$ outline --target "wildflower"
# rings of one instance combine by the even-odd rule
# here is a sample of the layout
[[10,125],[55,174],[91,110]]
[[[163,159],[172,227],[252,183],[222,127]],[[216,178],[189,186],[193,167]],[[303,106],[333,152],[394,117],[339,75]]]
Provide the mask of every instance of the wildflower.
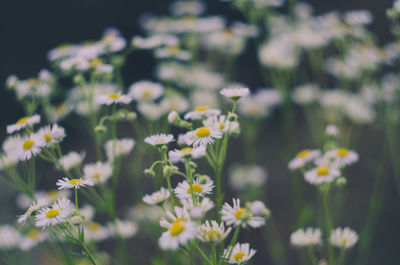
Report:
[[178,46],[176,45],[172,45],[174,46],[169,46],[157,48],[155,51],[155,54],[154,54],[156,58],[167,59],[173,58],[184,61],[190,60],[191,56],[190,52],[186,51],[182,49]]
[[31,134],[31,135],[18,138],[18,146],[16,150],[16,154],[19,159],[20,160],[25,161],[23,160],[28,160],[33,156],[35,156],[41,152],[41,143],[39,137],[35,134]]
[[188,211],[191,217],[195,219],[199,219],[203,218],[206,213],[211,209],[214,207],[214,203],[208,198],[204,198],[201,200],[197,201],[197,197],[196,200],[197,202],[195,206],[193,199],[192,198],[188,198],[186,199],[181,199],[181,203],[184,208]]
[[115,145],[115,156],[118,157],[124,155],[126,155],[131,152],[135,144],[134,140],[130,138],[123,138],[121,139],[116,139],[116,141],[112,140],[107,141],[104,147],[105,149],[106,154],[109,161],[113,161],[114,154],[114,143]]
[[79,153],[75,152],[69,152],[69,153],[63,156],[59,159],[60,164],[62,165],[64,169],[68,171],[69,170],[73,168],[79,167],[82,163],[86,155],[86,153],[84,152]]
[[95,183],[101,183],[105,182],[111,177],[112,173],[112,168],[110,164],[108,163],[104,163],[99,161],[93,164],[88,164],[84,166],[83,171],[85,179],[89,179],[91,180]]
[[196,130],[187,132],[186,135],[187,144],[192,145],[195,147],[200,146],[205,146],[210,143],[214,143],[215,139],[222,138],[222,133],[219,131],[214,130],[213,128],[205,127],[201,127],[197,129]]
[[231,227],[230,227],[225,230],[224,224],[223,223],[219,224],[215,221],[213,219],[210,223],[210,221],[206,220],[205,223],[198,227],[197,234],[197,238],[204,242],[208,242],[217,243],[222,242],[228,235],[231,231]]
[[192,120],[197,120],[205,118],[212,116],[216,116],[220,114],[221,111],[217,109],[209,109],[209,107],[207,106],[199,106],[194,109],[194,110],[187,113],[184,117],[185,120],[191,119]]
[[265,183],[267,178],[267,174],[266,170],[261,167],[257,165],[233,165],[229,170],[230,174],[229,175],[229,180],[232,187],[236,190],[243,190],[247,187],[261,187]]
[[132,98],[130,96],[121,94],[122,93],[108,93],[110,94],[102,95],[97,95],[95,98],[96,103],[99,104],[103,104],[108,105],[120,103],[118,104],[129,104],[132,100]]
[[175,111],[179,113],[183,113],[184,112],[188,109],[189,105],[188,101],[183,97],[178,95],[167,95],[161,100],[160,104],[161,108],[166,111],[169,112]]
[[109,223],[108,227],[112,234],[116,235],[118,234],[122,236],[122,238],[129,238],[135,235],[138,229],[136,223],[133,222],[128,220],[124,220],[116,219],[115,223]]
[[26,235],[22,236],[19,246],[20,246],[21,250],[28,250],[34,247],[48,238],[48,234],[44,231],[40,230],[36,228],[34,228],[30,230]]
[[236,226],[241,225],[245,227],[249,226],[253,228],[258,228],[265,224],[265,218],[260,216],[254,216],[249,209],[244,208],[240,207],[240,199],[233,199],[233,207],[227,203],[224,204],[221,211],[222,219],[228,226],[232,225]]
[[10,134],[16,131],[18,131],[28,126],[31,126],[40,122],[40,115],[36,114],[32,116],[30,116],[24,117],[18,120],[15,124],[9,125],[7,127],[7,133]]
[[70,211],[73,207],[69,199],[64,198],[60,198],[54,203],[53,204],[51,208],[49,207],[42,208],[36,216],[35,219],[35,226],[40,227],[53,226],[59,223],[64,221],[69,216],[70,212]]
[[17,247],[20,242],[21,238],[20,232],[16,229],[10,225],[0,225],[0,249],[9,249]]
[[150,195],[146,195],[143,197],[143,201],[146,203],[151,205],[155,205],[160,203],[166,200],[170,197],[170,194],[168,190],[163,187],[161,187],[161,189],[159,191],[155,192]]
[[339,131],[338,127],[332,124],[331,124],[327,126],[325,130],[325,132],[327,135],[334,136],[338,136],[339,132]]
[[153,135],[145,138],[144,141],[149,144],[155,146],[159,146],[168,144],[170,142],[174,141],[174,138],[172,134],[167,134],[169,135],[163,134],[156,134],[158,135]]
[[65,177],[62,179],[57,181],[56,185],[60,187],[58,189],[62,190],[63,189],[70,189],[75,188],[73,189],[78,189],[81,187],[89,186],[93,186],[94,184],[92,180],[90,179],[82,179],[78,178],[74,179],[70,179],[66,177]]
[[240,264],[244,263],[249,260],[255,255],[256,251],[256,250],[250,248],[250,245],[247,243],[236,243],[234,247],[230,246],[224,250],[223,255],[223,256],[227,261],[228,263],[233,264]]
[[176,149],[169,151],[168,155],[171,162],[175,163],[180,162],[184,162],[186,157],[187,158],[196,159],[205,156],[206,150],[207,149],[203,146],[198,146],[200,147],[190,148],[192,147],[187,147],[180,149],[181,150]]
[[248,88],[225,88],[220,91],[220,94],[234,101],[238,101],[241,98],[246,96],[250,93]]
[[41,128],[37,133],[38,136],[41,142],[41,145],[48,147],[54,144],[56,144],[62,141],[65,136],[65,132],[64,128],[60,127],[56,124],[55,123],[52,127],[48,126]]
[[295,88],[292,95],[293,100],[298,104],[303,105],[307,105],[312,103],[316,101],[318,98],[319,89],[317,85],[313,84],[305,84]]
[[268,218],[270,216],[270,212],[268,208],[266,208],[265,204],[261,201],[260,201],[257,200],[247,204],[247,206],[250,210],[251,214],[255,216]]
[[99,224],[99,223],[91,221],[84,225],[85,240],[86,240],[90,242],[98,242],[102,241],[106,239],[110,236],[110,232],[108,228]]
[[352,247],[357,243],[358,239],[358,234],[354,231],[347,227],[343,228],[337,228],[331,232],[331,234],[329,240],[330,244],[339,248],[347,249]]
[[188,182],[186,180],[182,182],[179,183],[175,189],[174,192],[177,197],[181,199],[191,198],[192,196],[192,191],[196,197],[197,196],[203,197],[206,195],[211,193],[214,186],[212,179],[204,183],[201,183],[198,178],[194,180],[192,185],[190,186]]
[[326,152],[325,156],[328,158],[333,159],[333,165],[340,168],[347,165],[350,165],[358,161],[359,158],[357,153],[351,150],[349,150],[345,148],[339,148],[331,150],[330,150]]
[[291,234],[290,239],[290,241],[293,246],[300,247],[310,246],[319,245],[322,243],[321,236],[321,232],[319,228],[314,228],[310,227],[306,229],[301,229],[297,230]]
[[43,205],[36,202],[33,202],[25,212],[24,214],[18,217],[18,223],[25,223],[28,218],[37,212],[37,210]]
[[297,154],[295,158],[289,162],[289,168],[292,169],[296,169],[302,167],[307,163],[311,161],[312,161],[320,156],[320,151],[318,150],[313,150],[305,149],[303,150]]
[[209,128],[213,128],[213,130],[222,132],[223,133],[227,133],[229,129],[229,133],[234,133],[238,134],[240,131],[239,123],[236,121],[229,121],[229,119],[227,119],[225,115],[221,115],[217,116],[212,116],[203,121],[204,126]]
[[317,185],[325,183],[330,183],[338,177],[340,176],[340,171],[334,167],[331,167],[322,165],[306,172],[304,176],[305,180],[311,184]]
[[164,89],[160,84],[149,81],[140,81],[131,85],[129,89],[129,93],[128,94],[134,99],[138,101],[148,101],[155,100],[164,94]]

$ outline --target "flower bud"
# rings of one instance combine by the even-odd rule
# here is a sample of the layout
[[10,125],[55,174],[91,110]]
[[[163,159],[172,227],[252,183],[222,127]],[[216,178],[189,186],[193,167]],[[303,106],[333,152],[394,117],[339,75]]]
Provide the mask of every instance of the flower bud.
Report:
[[347,179],[344,177],[340,177],[336,179],[336,184],[338,187],[342,187],[346,185],[347,183]]
[[178,169],[176,166],[168,166],[168,165],[163,168],[163,173],[165,177],[169,177],[170,176],[179,170]]
[[228,121],[232,121],[230,122],[234,121],[237,121],[238,117],[237,114],[229,112],[227,117]]
[[95,132],[98,133],[105,133],[107,129],[106,128],[106,127],[102,125],[99,125],[95,127]]
[[199,184],[203,185],[209,182],[210,181],[210,177],[207,175],[200,175],[198,178]]
[[168,115],[168,122],[171,124],[178,124],[181,119],[180,118],[178,112],[174,111],[171,111]]
[[151,169],[145,169],[144,172],[145,174],[150,176],[155,177],[155,172]]
[[75,225],[79,225],[83,223],[85,218],[83,217],[85,216],[79,215],[75,215],[77,216],[72,216],[74,217],[70,218],[71,223]]

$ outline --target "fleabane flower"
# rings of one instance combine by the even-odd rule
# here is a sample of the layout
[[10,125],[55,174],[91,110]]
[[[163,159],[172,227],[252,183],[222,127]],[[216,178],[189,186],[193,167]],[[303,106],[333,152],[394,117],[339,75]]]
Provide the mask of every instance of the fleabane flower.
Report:
[[290,242],[293,246],[298,247],[303,247],[310,246],[319,245],[322,243],[321,236],[321,230],[318,228],[314,228],[310,227],[306,229],[299,229],[292,233],[290,237]]
[[165,145],[175,140],[172,134],[155,134],[157,135],[152,135],[148,137],[145,138],[144,141],[149,144],[154,146],[158,146]]
[[98,161],[99,162],[97,162],[93,164],[88,164],[83,167],[83,171],[85,179],[89,179],[93,181],[96,185],[96,183],[101,183],[105,182],[111,177],[112,173],[112,167],[110,163],[106,163]]
[[207,106],[199,106],[194,109],[195,110],[188,112],[189,113],[185,114],[184,119],[186,120],[190,119],[191,120],[198,120],[212,116],[216,116],[220,114],[222,112],[218,109],[211,109]]
[[229,121],[227,120],[225,115],[221,115],[217,116],[212,116],[203,121],[203,125],[209,128],[213,128],[213,130],[220,131],[221,133],[225,133],[229,131],[230,133],[234,133],[238,134],[240,131],[239,123],[236,121]]
[[86,155],[85,151],[80,153],[72,151],[74,152],[69,152],[69,153],[63,156],[59,159],[60,164],[62,165],[64,169],[68,171],[69,170],[73,168],[79,167],[82,163]]
[[359,238],[357,233],[346,226],[345,228],[337,228],[331,232],[331,234],[329,240],[330,244],[339,248],[347,249],[352,247],[357,243]]
[[192,145],[195,147],[200,146],[206,146],[207,144],[214,143],[215,139],[217,139],[222,138],[222,134],[221,132],[208,127],[200,127],[193,131],[191,131],[187,132],[185,136],[186,138],[187,144]]
[[40,115],[36,114],[32,116],[30,116],[24,117],[20,119],[14,124],[8,125],[7,128],[7,133],[10,134],[16,131],[18,131],[28,126],[31,126],[40,122]]
[[223,254],[223,258],[230,264],[241,264],[249,260],[255,255],[256,251],[256,250],[250,248],[250,245],[247,243],[236,243],[234,247],[230,246],[224,250]]
[[41,128],[37,133],[38,137],[41,142],[41,145],[48,147],[54,144],[60,143],[65,137],[65,132],[64,128],[61,127],[56,124],[55,123],[52,127],[48,126]]
[[330,183],[340,176],[340,171],[336,168],[332,166],[330,166],[320,165],[315,168],[310,170],[306,172],[304,176],[305,180],[311,184],[316,185],[327,183]]
[[211,209],[214,207],[214,203],[208,198],[204,198],[200,199],[197,198],[195,199],[196,205],[191,197],[186,199],[181,199],[181,203],[184,208],[188,211],[192,219],[199,219],[203,218],[206,213]]
[[106,239],[110,236],[110,232],[108,228],[96,222],[92,221],[89,222],[84,225],[85,240],[86,240],[90,242],[97,242],[102,241]]
[[112,104],[129,104],[132,100],[132,98],[131,97],[127,95],[123,95],[122,93],[108,93],[110,94],[101,95],[97,95],[95,98],[96,103],[99,104],[111,105]]
[[175,250],[179,248],[179,246],[185,245],[185,244],[196,236],[196,224],[190,220],[190,216],[188,212],[183,208],[175,207],[175,211],[176,215],[172,214],[171,212],[167,211],[167,215],[170,220],[169,222],[166,218],[162,218],[159,225],[167,229],[161,236],[159,240],[159,244],[162,249],[166,249]]
[[31,249],[48,238],[48,235],[46,231],[40,230],[36,228],[34,228],[30,230],[23,236],[22,237],[19,245],[21,249],[22,250],[27,250]]
[[56,184],[59,188],[57,188],[61,190],[68,189],[78,189],[81,187],[89,186],[93,186],[94,184],[92,180],[90,179],[84,179],[80,178],[70,179],[66,177],[64,177],[64,178],[57,181]]
[[161,186],[161,189],[149,195],[145,195],[143,198],[143,201],[148,204],[153,205],[155,205],[163,202],[169,198],[170,196],[169,190]]
[[313,150],[305,149],[303,150],[297,154],[295,158],[289,162],[289,169],[295,169],[303,167],[305,164],[319,157],[321,153],[319,150]]
[[115,145],[115,156],[118,157],[129,154],[134,147],[135,143],[134,139],[128,138],[124,138],[120,139],[116,139],[116,141],[112,140],[107,141],[104,147],[105,149],[106,154],[109,161],[113,161],[114,153],[114,143]]
[[220,91],[220,94],[234,101],[238,101],[239,99],[248,95],[249,95],[249,89],[247,88],[225,88]]
[[17,223],[25,223],[27,219],[38,211],[43,205],[42,203],[34,202],[33,202],[25,212],[24,214],[19,216],[17,221],[19,222]]
[[252,213],[250,209],[244,208],[240,206],[240,199],[233,199],[233,206],[226,203],[222,206],[221,213],[221,218],[228,226],[232,225],[236,227],[236,226],[241,225],[245,227],[249,226],[253,228],[257,228],[263,226],[265,223],[265,217],[260,216],[256,216]]
[[129,89],[129,93],[128,93],[131,97],[137,101],[148,101],[155,100],[164,94],[164,89],[160,84],[149,81],[140,81],[131,85]]
[[186,180],[178,184],[174,191],[175,195],[180,199],[183,199],[192,198],[192,191],[196,197],[197,196],[203,197],[211,193],[214,186],[213,180],[209,180],[204,183],[202,183],[198,178],[193,181],[192,185],[189,184]]
[[64,198],[60,198],[54,203],[53,203],[52,207],[46,207],[42,208],[36,216],[35,219],[35,225],[38,227],[54,226],[55,225],[66,220],[69,216],[71,209],[73,209],[73,206],[69,199]]
[[345,148],[339,148],[331,150],[330,150],[326,152],[324,156],[333,160],[332,164],[339,168],[341,168],[345,166],[350,165],[358,161],[359,157],[357,153],[351,150],[349,150]]
[[31,159],[32,156],[35,156],[41,152],[41,146],[42,148],[41,142],[37,134],[31,134],[31,135],[18,138],[18,145],[16,151],[16,155],[18,159],[23,161]]
[[19,231],[11,225],[6,224],[4,225],[0,225],[0,249],[9,249],[17,247],[20,242],[21,238],[21,235]]
[[129,220],[126,220],[116,219],[116,221],[112,223],[109,223],[108,226],[109,231],[111,231],[112,235],[116,236],[120,235],[123,238],[129,238],[134,236],[137,232],[138,227],[136,223]]
[[207,149],[203,146],[199,146],[194,148],[188,147],[183,148],[179,150],[180,149],[175,149],[168,152],[168,155],[171,162],[175,163],[180,162],[184,162],[185,158],[196,159],[205,156],[206,150]]
[[206,220],[205,223],[198,227],[197,232],[197,238],[204,242],[208,242],[217,243],[221,242],[228,236],[231,231],[231,227],[230,227],[226,229],[225,228],[223,223],[219,224],[215,221],[213,219],[210,223],[210,221]]

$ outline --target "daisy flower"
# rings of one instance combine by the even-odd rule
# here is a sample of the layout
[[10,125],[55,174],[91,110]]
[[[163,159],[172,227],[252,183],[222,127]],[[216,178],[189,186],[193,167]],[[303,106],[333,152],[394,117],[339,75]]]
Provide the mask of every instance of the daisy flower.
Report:
[[327,126],[325,130],[325,134],[332,136],[338,136],[339,134],[339,130],[337,126],[332,124],[331,124]]
[[195,147],[200,146],[205,146],[210,143],[214,143],[216,137],[217,139],[222,138],[222,134],[221,132],[208,127],[201,127],[197,129],[196,130],[187,132],[185,137],[186,137],[187,144],[192,145]]
[[194,109],[194,110],[187,113],[184,117],[185,120],[189,120],[187,119],[194,120],[198,120],[212,116],[215,116],[220,115],[221,111],[218,109],[211,109],[207,106],[199,106]]
[[198,146],[200,147],[193,148],[189,147],[183,148],[179,150],[177,149],[169,151],[168,156],[169,156],[169,160],[174,163],[180,162],[184,162],[186,157],[187,158],[191,158],[196,159],[205,156],[206,150],[207,149],[203,146]]
[[94,222],[88,222],[84,227],[84,229],[85,239],[90,242],[97,242],[102,241],[106,239],[110,236],[110,232],[108,228],[99,224],[100,223]]
[[105,182],[111,177],[112,173],[112,166],[108,163],[104,163],[99,161],[93,164],[88,164],[83,167],[83,171],[85,179],[89,179],[93,181],[95,183],[101,183]]
[[357,233],[346,226],[345,228],[337,228],[331,232],[331,234],[329,240],[330,244],[339,248],[342,248],[347,249],[352,247],[357,243],[359,238]]
[[181,203],[184,208],[188,211],[191,217],[195,219],[199,219],[203,218],[206,213],[211,209],[214,207],[214,203],[208,198],[204,198],[200,200],[194,205],[192,198],[189,198],[185,199],[181,199]]
[[41,145],[48,147],[54,144],[61,142],[64,139],[65,135],[66,137],[64,128],[60,127],[56,124],[55,123],[52,127],[48,126],[41,128],[37,133],[38,136],[41,142]]
[[39,209],[44,204],[40,204],[36,202],[33,202],[25,212],[24,214],[19,216],[17,221],[19,222],[17,223],[25,223],[27,219]]
[[63,156],[59,159],[60,164],[62,165],[64,169],[68,171],[69,170],[73,168],[79,167],[82,163],[86,155],[86,153],[84,152],[79,153],[75,152],[69,152],[69,153]]
[[48,238],[48,234],[45,231],[34,228],[35,229],[31,229],[27,234],[22,237],[19,245],[20,245],[21,250],[28,250],[34,247]]
[[110,140],[106,143],[104,147],[108,160],[111,161],[113,160],[114,142],[115,144],[115,153],[116,157],[129,154],[134,147],[135,143],[134,139],[128,138],[121,138],[123,139]]
[[357,153],[353,151],[349,150],[345,148],[338,148],[336,149],[327,151],[324,155],[328,158],[333,159],[333,163],[332,164],[339,168],[343,167],[347,165],[350,165],[358,161],[359,158]]
[[183,199],[192,198],[192,193],[193,191],[196,196],[204,197],[206,195],[211,193],[213,189],[214,185],[212,180],[210,180],[205,183],[201,183],[198,178],[194,180],[192,185],[190,186],[188,182],[186,180],[178,184],[174,191],[175,195],[180,199]]
[[310,227],[306,229],[299,229],[292,233],[290,237],[290,242],[293,246],[297,247],[301,247],[319,245],[322,243],[321,236],[321,230],[318,228],[314,228]]
[[249,89],[247,88],[225,88],[220,91],[220,94],[234,101],[238,101],[239,99],[248,95],[249,95]]
[[210,223],[210,221],[206,220],[205,223],[198,227],[197,234],[197,238],[204,242],[208,242],[217,243],[222,242],[228,235],[231,231],[231,227],[230,227],[225,230],[224,224],[223,223],[219,224],[215,221],[213,219]]
[[0,225],[0,249],[9,249],[17,247],[20,242],[21,238],[21,235],[19,231],[15,228],[10,225]]
[[238,191],[243,190],[248,187],[260,187],[266,182],[267,178],[267,171],[263,167],[256,165],[249,165],[233,164],[229,169],[229,180],[230,184],[234,189]]
[[239,124],[237,121],[229,121],[227,120],[225,115],[222,115],[218,116],[212,116],[203,121],[204,126],[209,128],[213,128],[213,130],[219,131],[223,133],[230,132],[235,133],[239,133],[240,129]]
[[241,264],[249,260],[253,257],[256,252],[256,250],[250,248],[250,245],[247,243],[236,243],[236,244],[232,249],[232,246],[230,246],[224,250],[223,256],[227,261],[228,263],[233,264]]
[[148,204],[153,205],[159,204],[160,203],[166,200],[170,197],[170,194],[167,188],[161,187],[161,188],[159,191],[155,192],[150,195],[146,195],[143,197],[143,201]]
[[68,217],[69,217],[70,212],[74,207],[70,201],[71,200],[64,198],[60,198],[62,199],[59,199],[53,204],[51,208],[49,207],[42,208],[36,216],[35,223],[36,226],[39,227],[53,226],[59,223],[64,221]]
[[102,95],[97,95],[95,98],[96,103],[99,104],[111,105],[112,104],[129,104],[132,100],[132,98],[131,97],[127,95],[123,95],[122,93],[108,93],[110,94]]
[[36,114],[32,116],[30,116],[24,117],[18,120],[15,124],[9,125],[7,127],[7,133],[10,134],[16,131],[18,131],[28,126],[31,126],[40,122],[40,115]]
[[138,101],[148,101],[155,100],[164,94],[164,89],[160,84],[148,81],[140,81],[131,85],[129,89],[129,93],[128,94],[134,99]]
[[117,220],[113,223],[110,223],[108,224],[108,228],[114,236],[118,235],[118,234],[122,236],[122,238],[129,238],[135,235],[137,231],[138,227],[137,227],[136,223],[133,222],[128,220],[124,220],[116,219]]
[[311,161],[312,161],[320,156],[320,151],[318,150],[313,150],[305,149],[303,150],[297,154],[295,158],[289,162],[289,165],[288,165],[290,169],[295,169],[303,167],[305,164]]
[[340,171],[334,167],[330,167],[321,165],[313,169],[306,172],[304,176],[305,180],[311,184],[315,185],[332,182],[332,181],[341,175]]
[[172,134],[167,134],[169,135],[163,134],[156,134],[158,135],[153,135],[145,138],[144,141],[149,144],[155,146],[159,146],[168,144],[170,142],[174,141],[174,138]]
[[232,225],[236,226],[241,225],[245,227],[249,226],[253,228],[258,228],[265,224],[265,218],[260,216],[254,216],[249,209],[243,208],[240,205],[240,199],[233,199],[233,207],[227,203],[224,204],[221,210],[221,218],[228,226]]
[[176,45],[172,45],[174,46],[159,47],[161,48],[156,49],[154,54],[156,58],[164,59],[173,58],[185,61],[189,60],[191,58],[191,54],[187,51],[183,50],[178,46]]
[[90,179],[70,179],[66,177],[64,177],[64,178],[57,181],[56,185],[60,187],[58,189],[62,190],[63,189],[70,189],[75,188],[73,189],[78,189],[81,187],[89,186],[93,186],[94,184],[92,180]]
[[33,156],[35,156],[41,152],[41,144],[40,140],[36,134],[30,134],[32,135],[22,137],[18,139],[18,146],[15,152],[18,158],[23,161],[28,160]]
[[160,225],[168,230],[164,232],[161,236],[159,240],[159,244],[162,249],[166,249],[175,250],[180,246],[185,244],[196,236],[196,224],[190,220],[190,217],[188,213],[185,209],[179,207],[175,207],[176,216],[171,213],[172,212],[167,211],[167,215],[171,221],[169,221],[165,218],[160,219]]

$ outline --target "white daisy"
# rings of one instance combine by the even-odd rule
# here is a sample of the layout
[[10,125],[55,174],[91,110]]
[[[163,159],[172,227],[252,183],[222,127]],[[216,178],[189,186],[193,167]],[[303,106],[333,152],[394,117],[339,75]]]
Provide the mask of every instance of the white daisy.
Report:
[[156,49],[154,54],[156,58],[166,59],[173,58],[184,61],[190,60],[191,56],[190,52],[186,51],[182,49],[177,45],[175,45],[171,46],[161,47]]
[[233,164],[229,169],[229,181],[232,187],[236,190],[243,190],[249,187],[260,187],[266,182],[267,178],[267,171],[263,167],[256,165],[247,165]]
[[213,219],[210,223],[210,221],[206,220],[205,223],[198,227],[197,234],[197,238],[204,242],[209,242],[218,243],[223,241],[228,235],[231,231],[231,227],[230,227],[225,230],[224,224],[223,223],[219,224],[215,221]]
[[201,183],[198,178],[194,180],[192,186],[191,184],[191,188],[189,184],[186,180],[178,184],[174,191],[175,195],[180,199],[185,199],[192,198],[192,193],[193,191],[196,196],[204,197],[206,195],[211,194],[212,191],[214,187],[214,184],[212,180],[210,180],[205,183]]
[[89,186],[93,186],[94,184],[92,180],[90,179],[70,179],[66,177],[64,177],[64,178],[57,181],[56,185],[60,187],[58,189],[62,190],[63,189],[78,189],[81,187]]
[[120,139],[116,139],[115,143],[114,140],[110,140],[106,143],[104,147],[106,152],[107,157],[109,161],[113,161],[114,142],[115,144],[115,153],[116,157],[129,154],[134,147],[135,143],[134,139],[128,138],[124,138]]
[[21,238],[20,232],[15,228],[10,225],[0,225],[0,249],[9,249],[17,247],[20,242]]
[[192,120],[198,120],[212,116],[216,116],[220,114],[222,112],[218,109],[211,109],[207,106],[199,106],[194,109],[194,110],[187,113],[184,117],[185,120],[191,119]]
[[28,136],[21,137],[17,140],[19,140],[17,149],[15,151],[18,158],[23,161],[25,160],[29,160],[32,156],[35,156],[41,152],[41,142],[39,138],[36,134],[32,134]]
[[183,148],[179,150],[178,149],[172,150],[168,152],[169,160],[174,163],[180,162],[184,162],[186,157],[187,158],[197,159],[204,156],[205,156],[206,150],[207,149],[203,146],[193,148],[189,147]]
[[320,150],[313,150],[305,149],[303,150],[297,154],[295,158],[289,162],[289,165],[288,165],[290,169],[296,169],[302,167],[307,163],[319,157],[321,153]]
[[150,195],[146,195],[143,197],[143,201],[148,204],[153,205],[159,204],[160,203],[166,200],[170,197],[170,194],[167,188],[161,187],[161,188],[159,191],[155,192]]
[[25,223],[27,219],[35,213],[39,208],[43,206],[43,204],[39,204],[38,202],[33,202],[25,212],[24,214],[19,216],[17,221],[19,222],[17,223]]
[[97,104],[103,104],[108,105],[120,103],[118,104],[129,104],[132,100],[132,98],[131,97],[127,95],[123,95],[122,93],[108,93],[110,94],[102,95],[96,95],[95,100]]
[[99,223],[91,221],[86,224],[85,224],[84,228],[85,240],[89,241],[90,242],[97,242],[102,241],[106,239],[110,236],[110,232],[108,228],[99,224]]
[[166,96],[161,100],[160,104],[161,108],[167,112],[170,112],[175,111],[179,113],[183,113],[184,112],[188,109],[189,105],[188,101],[183,97],[178,95],[173,95],[175,94],[167,96]]
[[176,250],[180,245],[184,245],[196,236],[196,224],[190,220],[190,217],[188,213],[185,209],[179,207],[175,207],[176,216],[171,213],[172,212],[167,211],[167,215],[171,221],[169,221],[163,217],[160,221],[160,225],[168,230],[163,233],[159,240],[159,244],[162,249],[167,249]]
[[159,146],[168,144],[170,142],[174,141],[174,138],[172,134],[156,134],[158,135],[153,135],[145,138],[144,141],[149,144],[155,146]]
[[59,199],[53,204],[51,208],[49,207],[42,208],[36,216],[35,219],[35,226],[40,227],[53,226],[61,222],[62,222],[69,216],[70,212],[74,207],[70,201],[71,200],[64,198],[60,198],[62,199]]
[[138,101],[148,101],[155,100],[164,94],[164,89],[160,84],[149,81],[140,81],[131,85],[129,89],[129,93],[128,94],[134,99]]
[[83,167],[83,171],[85,179],[89,179],[93,181],[95,183],[101,183],[105,182],[111,177],[112,173],[112,166],[108,163],[104,163],[99,161],[93,164],[88,164]]
[[257,228],[263,226],[265,223],[265,218],[260,216],[254,216],[250,210],[246,208],[242,208],[240,205],[240,199],[233,199],[233,207],[227,203],[224,204],[221,210],[221,218],[228,226],[232,225],[236,227],[236,226],[241,225],[245,227],[249,226],[253,228]]
[[310,246],[319,245],[322,243],[321,236],[321,230],[318,228],[314,228],[310,227],[306,229],[299,229],[292,233],[290,237],[290,242],[293,246],[300,247]]
[[223,133],[225,133],[229,131],[231,133],[239,133],[240,131],[239,123],[236,121],[229,121],[227,120],[225,115],[220,115],[218,116],[212,116],[203,121],[203,124],[205,127],[212,128],[217,131],[219,131]]
[[121,238],[128,238],[133,237],[136,233],[138,228],[136,223],[133,222],[128,220],[124,220],[116,219],[115,223],[109,223],[108,226],[109,229],[114,236],[118,234],[117,233],[123,237]]
[[35,229],[32,229],[25,235],[21,238],[20,245],[21,250],[28,250],[34,247],[48,238],[48,234],[45,231],[34,228]]
[[19,161],[17,156],[14,154],[0,154],[0,170],[6,169],[12,167],[16,165],[18,161]]
[[256,250],[250,248],[250,245],[247,243],[236,243],[236,244],[232,249],[232,246],[230,246],[224,250],[223,257],[224,258],[226,259],[228,263],[233,264],[241,264],[249,260],[253,257],[256,252]]
[[68,171],[70,169],[79,167],[82,163],[86,155],[86,153],[84,152],[79,153],[75,152],[69,152],[69,153],[63,156],[59,159],[60,164],[62,165],[64,169]]
[[337,168],[333,167],[325,166],[322,165],[317,167],[306,172],[304,176],[305,180],[311,184],[316,185],[322,184],[325,183],[329,183],[336,179],[336,178],[340,176],[340,172]]
[[359,238],[357,233],[346,226],[345,228],[337,228],[331,232],[331,234],[329,240],[330,244],[339,248],[342,248],[347,249],[352,247],[357,243]]
[[199,219],[203,218],[206,213],[211,209],[214,207],[214,203],[208,198],[204,198],[200,200],[196,199],[196,206],[193,202],[192,198],[189,198],[185,199],[181,199],[181,203],[184,208],[189,212],[190,216],[194,219]]
[[197,129],[196,130],[187,132],[185,137],[186,137],[187,144],[192,145],[195,147],[200,146],[205,146],[210,143],[214,143],[214,139],[218,138],[216,139],[222,138],[222,133],[219,131],[217,131],[212,128],[205,127],[201,127]]
[[225,88],[220,91],[220,94],[234,101],[238,101],[241,98],[246,96],[250,93],[248,88]]
[[35,115],[28,117],[24,117],[18,120],[15,124],[9,125],[7,127],[7,133],[10,134],[16,131],[18,131],[28,126],[31,126],[40,122],[40,115],[36,114]]
[[41,145],[48,147],[54,144],[61,142],[64,139],[65,135],[66,137],[64,128],[60,127],[56,124],[55,123],[52,127],[48,126],[41,128],[37,133],[38,136],[41,142]]
[[339,134],[339,130],[337,126],[332,124],[331,124],[327,126],[325,130],[325,132],[327,135],[334,136],[338,136]]
[[345,166],[350,165],[358,161],[359,157],[357,153],[351,150],[349,150],[345,148],[338,148],[336,149],[327,151],[324,155],[328,158],[333,159],[333,160],[332,164],[337,167],[341,168]]

